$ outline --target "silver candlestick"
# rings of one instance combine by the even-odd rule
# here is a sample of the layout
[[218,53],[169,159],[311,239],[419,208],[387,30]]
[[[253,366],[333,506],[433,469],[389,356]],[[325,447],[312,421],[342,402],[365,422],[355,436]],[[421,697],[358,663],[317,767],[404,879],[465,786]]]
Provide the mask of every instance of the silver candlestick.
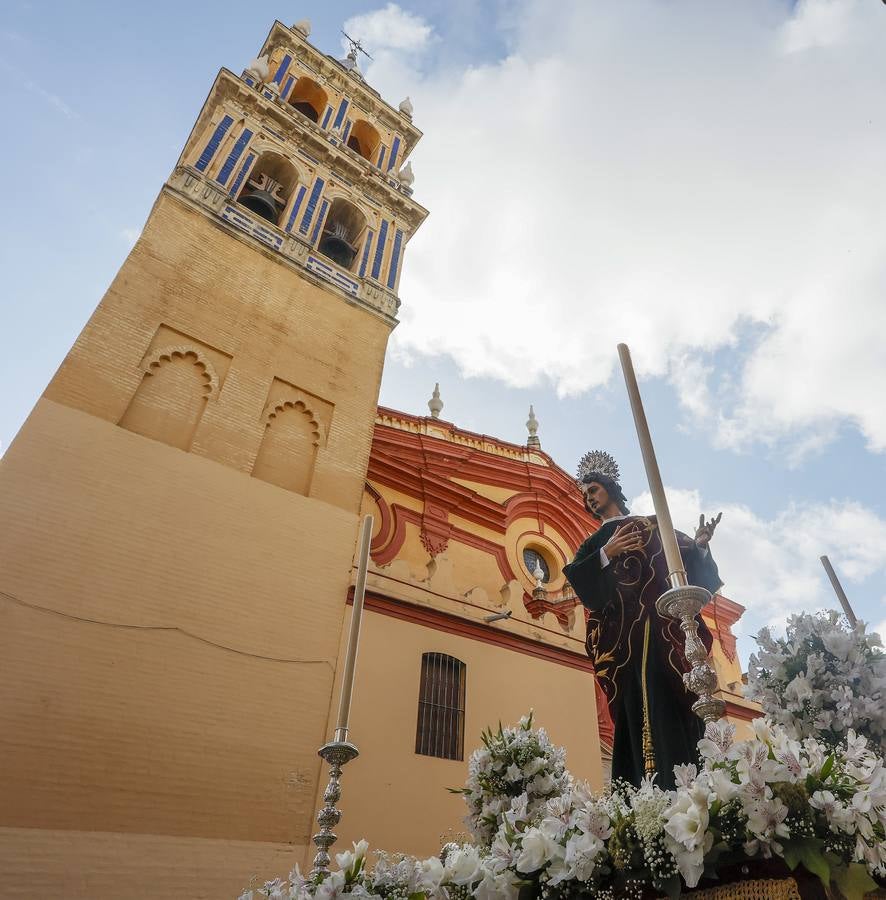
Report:
[[317,820],[322,829],[311,838],[318,849],[313,861],[313,867],[310,873],[311,879],[319,874],[328,875],[330,860],[329,849],[337,839],[337,835],[333,830],[340,821],[342,813],[336,806],[341,796],[341,787],[340,782],[343,766],[359,755],[358,747],[347,741],[347,729],[337,729],[334,739],[319,749],[318,754],[330,765],[330,777],[323,796],[324,805],[318,813]]
[[[685,657],[691,665],[691,670],[682,676],[687,689],[699,696],[691,708],[705,723],[717,722],[725,714],[725,702],[712,695],[718,688],[716,672],[709,663],[707,651],[699,635],[696,617],[711,598],[711,593],[701,587],[678,583],[660,596],[655,606],[660,615],[677,619],[685,636]],[[686,580],[672,576],[671,582]]]
[[725,713],[725,702],[712,696],[717,689],[717,675],[707,660],[707,652],[698,634],[698,627],[695,618],[712,596],[705,588],[689,585],[674,529],[629,350],[625,344],[618,344],[618,351],[655,511],[668,572],[668,582],[671,587],[657,600],[656,607],[660,615],[678,619],[685,636],[685,655],[692,669],[684,675],[684,685],[699,697],[691,709],[706,722],[716,722]]

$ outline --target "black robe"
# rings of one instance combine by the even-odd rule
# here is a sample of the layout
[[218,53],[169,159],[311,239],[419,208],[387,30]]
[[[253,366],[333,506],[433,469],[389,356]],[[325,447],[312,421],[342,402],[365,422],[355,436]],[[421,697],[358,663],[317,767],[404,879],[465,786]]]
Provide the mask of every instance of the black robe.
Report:
[[[690,709],[697,696],[687,691],[681,677],[690,668],[684,653],[684,635],[676,620],[660,617],[655,608],[656,599],[668,589],[667,568],[655,517],[628,516],[607,522],[579,548],[574,560],[563,571],[587,610],[587,651],[594,663],[596,676],[607,698],[614,729],[613,764],[612,776],[638,785],[644,774],[644,689],[658,785],[666,789],[674,786],[673,765],[698,761],[696,744],[703,734],[703,723]],[[716,564],[708,551],[701,551],[690,537],[677,531],[678,541],[690,584],[701,586],[713,593],[721,586]],[[642,549],[618,556],[603,567],[599,553],[614,531],[625,522],[634,522],[644,530]],[[712,644],[711,632],[698,616],[699,634],[709,652]]]

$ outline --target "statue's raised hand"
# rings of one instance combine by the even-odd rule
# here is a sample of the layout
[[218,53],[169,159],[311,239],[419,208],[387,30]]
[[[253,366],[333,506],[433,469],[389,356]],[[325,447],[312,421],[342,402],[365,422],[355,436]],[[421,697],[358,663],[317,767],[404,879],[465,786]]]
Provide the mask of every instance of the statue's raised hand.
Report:
[[705,522],[705,518],[703,514],[700,515],[699,524],[695,536],[695,542],[698,547],[702,548],[706,548],[712,537],[717,526],[722,518],[722,511],[708,522]]

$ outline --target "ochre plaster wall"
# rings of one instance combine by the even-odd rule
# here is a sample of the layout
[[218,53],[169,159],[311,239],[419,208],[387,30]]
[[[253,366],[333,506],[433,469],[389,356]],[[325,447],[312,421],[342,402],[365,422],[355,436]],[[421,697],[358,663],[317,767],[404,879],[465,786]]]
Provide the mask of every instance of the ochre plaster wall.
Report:
[[[282,846],[301,854],[312,832],[320,764],[315,751],[324,740],[388,327],[380,319],[313,283],[217,227],[179,201],[162,193],[141,238],[44,395],[0,463],[0,651],[11,674],[0,686],[0,844],[12,867],[4,865],[3,895],[87,897],[126,896],[234,897],[258,869],[277,870]],[[189,453],[117,426],[142,378],[145,355],[165,327],[229,360],[219,391],[209,397]],[[275,378],[321,400],[329,414],[308,497],[269,484],[249,474],[266,424],[263,416]],[[150,870],[178,891],[135,876]]]
[[[452,833],[464,832],[463,818],[466,811],[462,797],[451,794],[445,788],[462,786],[466,777],[468,755],[480,745],[480,734],[484,727],[516,723],[522,715],[534,708],[536,724],[546,727],[554,743],[568,747],[567,765],[577,777],[588,779],[595,789],[603,785],[592,674],[505,648],[367,610],[363,619],[351,724],[351,738],[360,750],[360,757],[347,765],[343,779],[342,820],[336,831],[343,846],[364,836],[374,848],[428,855],[438,852],[441,844]],[[466,664],[465,760],[442,760],[414,753],[422,653],[439,652],[454,656]],[[349,627],[350,607],[343,628]]]

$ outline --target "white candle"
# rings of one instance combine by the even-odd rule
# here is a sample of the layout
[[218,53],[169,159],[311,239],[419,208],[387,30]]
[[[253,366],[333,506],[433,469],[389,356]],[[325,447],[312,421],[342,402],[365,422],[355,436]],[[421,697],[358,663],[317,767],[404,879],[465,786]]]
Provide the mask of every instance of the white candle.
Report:
[[373,516],[367,515],[363,521],[360,543],[357,574],[354,590],[353,604],[344,671],[341,684],[340,700],[335,737],[335,741],[346,741],[347,737],[355,673],[355,667],[363,609],[370,546],[373,527]]
[[672,587],[685,586],[688,582],[670,514],[643,406],[628,347],[623,343],[618,345],[618,351],[623,371],[644,463],[667,565],[669,581]]
[[857,623],[857,619],[833,567],[830,562],[828,557],[824,554],[820,559],[831,582],[833,588],[836,594],[851,627],[854,628]]

